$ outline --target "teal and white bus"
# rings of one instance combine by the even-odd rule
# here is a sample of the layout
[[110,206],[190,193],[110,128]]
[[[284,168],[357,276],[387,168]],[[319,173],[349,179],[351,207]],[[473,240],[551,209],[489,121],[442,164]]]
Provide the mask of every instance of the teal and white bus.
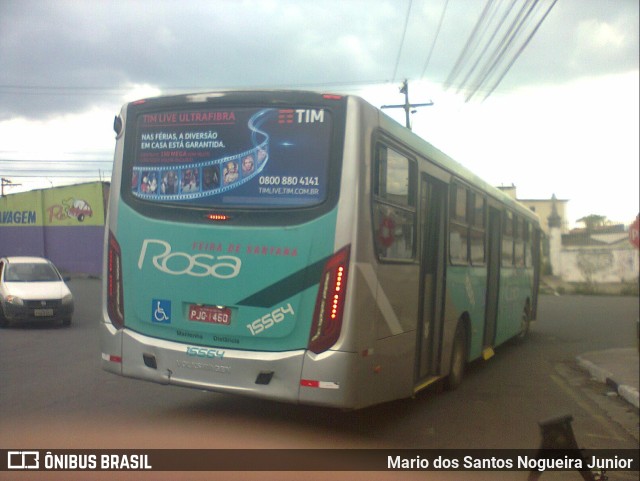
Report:
[[359,97],[296,91],[221,92],[151,98],[126,104],[114,124],[117,136],[106,232],[101,343],[103,369],[120,375],[160,383],[295,403],[351,409],[408,397],[440,379],[452,388],[461,382],[466,362],[491,355],[494,347],[512,338],[525,336],[536,313],[540,231],[539,218]]

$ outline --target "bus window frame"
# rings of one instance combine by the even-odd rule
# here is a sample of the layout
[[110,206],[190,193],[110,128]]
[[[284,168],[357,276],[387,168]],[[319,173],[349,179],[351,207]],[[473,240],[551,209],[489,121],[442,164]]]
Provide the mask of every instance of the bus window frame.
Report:
[[[471,197],[469,202],[471,219],[469,223],[469,260],[471,265],[477,267],[486,266],[487,260],[487,199],[484,195],[472,189],[470,197]],[[482,260],[474,262],[472,237],[474,232],[480,235],[477,237],[482,239]],[[480,210],[482,218],[481,224],[478,224],[476,219],[478,216],[478,210],[477,199],[479,199],[482,204]]]
[[[372,151],[373,155],[371,173],[371,220],[373,243],[376,258],[380,263],[393,264],[414,264],[418,262],[418,252],[417,245],[418,241],[417,224],[417,191],[418,165],[416,157],[400,144],[381,132],[377,132],[372,137]],[[412,217],[412,241],[411,256],[406,258],[384,256],[381,247],[381,242],[379,234],[379,227],[376,222],[379,207],[386,207],[407,214]],[[407,190],[408,204],[403,204],[392,201],[380,194],[380,151],[381,147],[389,149],[407,159],[408,163],[408,185]]]
[[[510,208],[506,208],[503,212],[501,244],[501,266],[504,268],[514,267],[514,258],[515,260],[514,251],[515,240],[514,233],[514,219],[516,215]],[[509,247],[508,256],[504,256],[506,252],[505,248],[508,243]]]
[[520,268],[526,267],[524,231],[525,219],[520,215],[514,213],[514,233],[513,237],[514,241],[514,256],[513,263],[515,267]]
[[[481,267],[486,266],[487,260],[487,229],[486,225],[487,221],[488,203],[486,196],[459,179],[455,178],[450,182],[449,203],[449,230],[448,234],[449,250],[449,264],[453,266],[466,266]],[[465,229],[467,249],[466,250],[466,259],[454,258],[451,254],[452,250],[451,248],[452,232],[460,228]],[[474,261],[474,257],[472,253],[472,242],[473,234],[476,234],[476,238],[482,239],[482,260]],[[457,203],[459,199],[458,189],[464,188],[466,192],[465,199],[465,215],[463,220],[457,213]],[[479,225],[476,220],[476,199],[480,199],[482,204],[481,209],[482,217],[482,221]]]
[[[450,183],[449,190],[449,226],[448,239],[449,247],[448,252],[450,265],[455,266],[466,266],[470,265],[470,261],[469,242],[470,238],[469,229],[469,203],[470,191],[469,187],[462,183],[457,178]],[[465,244],[464,257],[453,257],[452,241],[454,232],[462,233],[464,231]],[[459,209],[458,202],[460,199],[459,189],[464,189],[464,216],[459,216]]]

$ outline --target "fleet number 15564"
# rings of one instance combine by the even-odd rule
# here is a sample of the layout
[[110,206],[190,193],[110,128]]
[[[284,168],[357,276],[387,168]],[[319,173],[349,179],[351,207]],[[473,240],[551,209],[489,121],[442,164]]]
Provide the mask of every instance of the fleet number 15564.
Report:
[[254,336],[272,327],[276,324],[282,322],[285,318],[287,314],[295,315],[294,310],[289,302],[286,307],[280,307],[275,309],[269,313],[255,320],[246,326],[253,336]]

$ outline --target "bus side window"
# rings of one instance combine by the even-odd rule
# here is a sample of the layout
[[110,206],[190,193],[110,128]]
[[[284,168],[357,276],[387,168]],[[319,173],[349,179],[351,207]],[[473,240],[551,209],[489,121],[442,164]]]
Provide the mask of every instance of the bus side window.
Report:
[[468,220],[467,189],[459,185],[452,184],[450,192],[450,233],[449,237],[450,251],[450,259],[452,264],[463,265],[468,263],[469,256],[468,252],[469,248],[469,229]]
[[514,221],[512,212],[506,211],[504,214],[503,230],[502,251],[501,255],[503,267],[509,267],[513,265],[514,256],[513,255],[513,246],[514,242],[513,233],[513,223]]
[[416,171],[415,162],[406,156],[384,145],[379,145],[377,149],[377,165],[374,190],[374,224],[376,251],[380,259],[391,260],[414,260],[416,255],[415,242],[416,237],[415,220],[416,216],[415,201],[415,189],[412,184],[417,176],[411,173]]
[[525,263],[524,240],[524,234],[523,221],[524,220],[517,216],[514,219],[514,265],[518,267],[524,267]]
[[485,223],[486,201],[480,194],[472,194],[472,199],[469,205],[472,207],[472,214],[470,234],[470,251],[471,263],[474,265],[483,265],[485,262]]
[[524,229],[523,233],[524,237],[524,265],[528,267],[532,267],[532,248],[531,229],[531,225],[528,221],[524,221]]

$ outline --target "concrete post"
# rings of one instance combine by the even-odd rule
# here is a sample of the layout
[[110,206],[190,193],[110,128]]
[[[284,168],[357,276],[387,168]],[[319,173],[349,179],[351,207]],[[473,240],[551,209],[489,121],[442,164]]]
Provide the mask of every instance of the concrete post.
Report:
[[556,200],[557,200],[555,194],[552,195],[552,214],[548,217],[549,235],[549,258],[553,276],[562,277],[561,255],[562,243],[562,234],[561,230],[562,220],[557,211]]

